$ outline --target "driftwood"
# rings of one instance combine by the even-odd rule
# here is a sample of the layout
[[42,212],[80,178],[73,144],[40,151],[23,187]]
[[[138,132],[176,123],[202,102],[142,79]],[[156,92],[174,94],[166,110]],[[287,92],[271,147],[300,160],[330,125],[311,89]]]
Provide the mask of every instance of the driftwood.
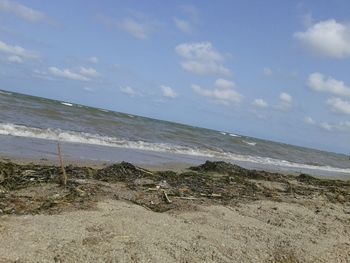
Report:
[[190,197],[174,197],[178,199],[189,200],[196,200],[199,198],[188,196]]
[[163,195],[166,202],[167,203],[169,204],[173,202],[169,199],[169,198],[166,192],[164,191],[163,190]]

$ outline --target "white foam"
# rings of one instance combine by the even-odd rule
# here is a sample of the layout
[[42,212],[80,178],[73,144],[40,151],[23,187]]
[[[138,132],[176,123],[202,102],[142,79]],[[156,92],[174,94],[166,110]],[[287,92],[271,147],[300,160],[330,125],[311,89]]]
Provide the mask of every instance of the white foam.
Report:
[[220,134],[224,135],[228,134],[225,132],[220,132]]
[[73,104],[65,102],[61,102],[62,105],[64,105],[72,107],[73,105]]
[[8,95],[12,95],[12,93],[8,92],[0,91],[0,94]]
[[241,137],[241,136],[231,133],[230,132],[229,136],[234,137]]
[[244,141],[243,139],[243,143],[244,143],[251,146],[255,146],[257,143],[256,142],[252,142]]
[[235,154],[228,152],[220,152],[207,149],[192,148],[184,146],[164,143],[153,143],[142,141],[130,141],[114,137],[104,136],[98,134],[94,134],[56,129],[43,129],[8,123],[0,123],[0,135],[6,135],[42,139],[75,143],[95,145],[142,150],[159,152],[163,152],[180,154],[204,157],[220,159],[231,161],[237,161],[248,162],[265,165],[270,165],[291,168],[327,171],[328,172],[337,172],[350,174],[350,168],[339,168],[328,166],[317,166],[291,162],[288,161],[264,157]]

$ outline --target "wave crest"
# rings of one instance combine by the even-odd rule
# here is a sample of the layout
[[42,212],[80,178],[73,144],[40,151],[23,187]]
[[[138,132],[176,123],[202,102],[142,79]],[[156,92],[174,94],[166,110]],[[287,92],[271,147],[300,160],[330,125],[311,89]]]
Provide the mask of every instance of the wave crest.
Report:
[[60,141],[74,143],[96,145],[111,147],[125,148],[139,150],[171,153],[195,156],[221,159],[229,161],[236,161],[249,162],[259,164],[295,168],[315,170],[320,170],[330,172],[350,173],[350,169],[332,167],[330,166],[317,166],[292,162],[271,158],[236,154],[228,152],[222,152],[206,149],[196,148],[192,148],[185,146],[162,143],[154,143],[142,141],[131,141],[119,138],[95,134],[57,129],[43,129],[8,123],[0,123],[0,135],[5,135]]

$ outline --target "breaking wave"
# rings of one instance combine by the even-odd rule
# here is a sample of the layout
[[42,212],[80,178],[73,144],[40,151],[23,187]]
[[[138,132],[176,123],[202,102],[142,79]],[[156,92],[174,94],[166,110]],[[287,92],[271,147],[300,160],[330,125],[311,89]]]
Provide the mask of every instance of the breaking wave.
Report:
[[339,168],[328,166],[318,166],[291,162],[272,158],[255,156],[244,155],[199,148],[193,148],[185,146],[168,144],[166,143],[154,143],[142,141],[131,141],[119,138],[95,134],[57,129],[42,129],[33,127],[29,127],[22,125],[18,125],[10,123],[0,123],[0,135],[6,135],[22,137],[42,139],[66,142],[75,143],[95,145],[140,150],[171,153],[195,156],[221,159],[229,161],[238,161],[283,167],[306,169],[315,170],[320,170],[329,172],[350,173],[350,169],[344,168]]
[[258,143],[254,142],[251,142],[243,140],[243,144],[244,143],[251,146],[254,146]]
[[63,105],[72,107],[74,105],[72,103],[62,102],[60,103]]

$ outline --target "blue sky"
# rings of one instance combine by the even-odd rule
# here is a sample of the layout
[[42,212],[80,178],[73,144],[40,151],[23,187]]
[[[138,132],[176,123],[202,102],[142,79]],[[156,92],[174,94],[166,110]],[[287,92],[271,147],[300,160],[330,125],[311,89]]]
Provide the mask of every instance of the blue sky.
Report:
[[32,0],[20,1],[0,0],[0,89],[46,97],[129,113],[236,133],[293,144],[326,150],[346,153],[350,152],[350,16],[350,2],[346,0],[320,1],[192,1],[56,1]]

